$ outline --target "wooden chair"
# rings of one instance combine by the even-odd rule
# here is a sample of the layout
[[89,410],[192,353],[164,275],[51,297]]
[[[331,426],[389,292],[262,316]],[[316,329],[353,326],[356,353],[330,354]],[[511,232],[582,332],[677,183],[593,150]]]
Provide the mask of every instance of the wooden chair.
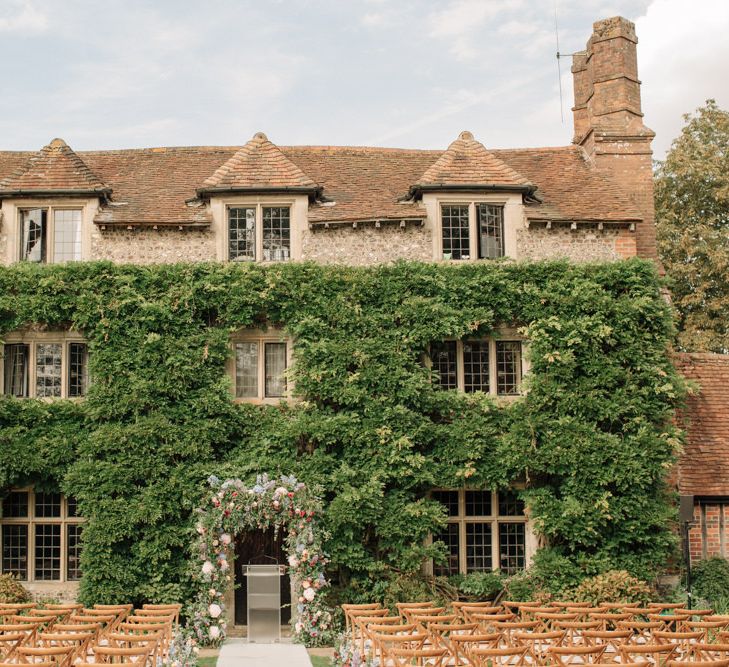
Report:
[[412,618],[416,615],[427,616],[433,616],[442,614],[446,611],[446,607],[434,607],[420,607],[416,608],[404,607],[400,610],[399,610],[401,614],[407,622],[412,622]]
[[453,610],[467,622],[472,622],[471,614],[475,613],[486,614],[496,614],[504,612],[504,609],[500,606],[494,606],[491,604],[479,604],[453,603]]
[[591,664],[600,662],[606,647],[605,645],[599,646],[552,646],[548,648],[546,656],[548,664],[567,666],[578,664]]
[[471,613],[468,620],[471,622],[477,622],[484,632],[494,632],[495,624],[498,623],[512,620],[514,617],[512,613],[496,614]]
[[[43,662],[37,662],[31,663],[36,667],[58,667],[58,663],[49,661]],[[0,667],[16,667],[20,663],[14,662],[0,662]]]
[[153,664],[157,665],[158,657],[161,659],[166,656],[168,645],[164,627],[157,623],[141,624],[143,623],[130,623],[124,622],[120,624],[117,632],[121,634],[134,635],[142,637],[151,642],[155,647],[152,653]]
[[398,634],[396,633],[388,634],[379,633],[372,636],[375,643],[374,649],[380,656],[380,665],[388,664],[388,661],[394,661],[394,657],[393,650],[397,649],[406,650],[419,650],[425,648],[425,644],[428,639],[427,633],[412,633]]
[[652,640],[652,635],[654,631],[662,629],[663,624],[659,622],[630,620],[628,621],[621,621],[617,623],[617,630],[629,631],[631,635],[628,642],[637,644],[644,643],[650,643]]
[[473,648],[470,654],[473,664],[478,667],[517,666],[521,666],[526,664],[528,648],[525,646],[515,646],[517,647],[499,648]]
[[570,609],[574,609],[587,608],[591,607],[591,603],[589,602],[560,601],[554,601],[550,604],[557,608],[563,609],[565,610]]
[[511,621],[497,622],[493,624],[495,632],[500,632],[502,635],[502,640],[505,645],[509,645],[513,644],[513,635],[518,632],[536,631],[540,625],[540,621],[536,620],[530,621]]
[[572,622],[576,621],[578,617],[578,613],[557,612],[555,613],[539,613],[535,614],[536,620],[540,621],[540,627],[546,632],[554,629],[554,623],[558,621],[568,622]]
[[27,624],[0,624],[0,660],[8,660],[12,658],[15,653],[17,648],[27,642],[29,638],[33,636],[34,630],[29,630]]
[[628,612],[597,612],[588,614],[589,620],[596,621],[600,621],[602,631],[616,630],[618,622],[631,620],[634,616]]
[[455,657],[453,645],[450,638],[458,636],[465,637],[473,636],[478,630],[478,624],[474,623],[431,623],[427,629],[429,636],[430,643],[434,646],[445,648],[451,656]]
[[673,644],[654,644],[631,645],[633,644],[619,646],[622,662],[632,662],[634,657],[640,657],[647,658],[653,662],[656,666],[660,665],[672,659],[676,652],[677,645]]
[[447,649],[434,647],[428,648],[406,648],[394,647],[389,651],[395,666],[404,666],[415,665],[421,667],[442,667],[447,656]]
[[697,643],[692,645],[691,650],[692,658],[701,661],[722,660],[729,659],[729,643]]
[[692,665],[695,667],[729,667],[729,660],[717,660],[701,661],[695,660],[683,662],[684,661],[677,661],[671,660],[666,663],[666,667],[684,667],[687,665]]
[[702,632],[698,631],[694,632],[674,632],[657,630],[653,632],[653,640],[659,644],[670,643],[676,645],[676,655],[682,657],[691,653],[693,644],[701,642],[702,638]]
[[546,653],[548,648],[554,646],[562,646],[566,636],[566,631],[562,630],[556,630],[548,632],[518,632],[513,634],[513,641],[516,646],[526,646],[528,655],[534,663],[541,664],[545,659]]
[[59,646],[49,647],[27,646],[21,646],[16,649],[17,660],[18,664],[32,664],[50,662],[61,667],[67,667],[71,664],[75,651],[74,647]]
[[151,653],[151,647],[145,646],[130,648],[121,648],[106,646],[99,646],[97,645],[93,647],[93,653],[96,660],[103,664],[134,664],[145,665],[150,657]]
[[598,630],[600,626],[600,621],[565,621],[559,620],[554,622],[553,627],[554,630],[563,630],[567,633],[565,641],[567,645],[573,645],[577,646],[583,644],[582,633],[586,630]]
[[454,659],[454,665],[469,665],[473,663],[472,650],[478,648],[499,648],[501,637],[500,633],[489,633],[476,632],[468,634],[451,634],[449,638],[450,652]]
[[345,619],[345,631],[351,631],[351,624],[350,611],[355,611],[374,610],[382,608],[379,603],[368,603],[366,604],[342,604],[341,607],[344,613]]
[[389,612],[387,609],[377,608],[379,609],[359,610],[355,611],[351,609],[350,616],[352,641],[360,643],[361,649],[364,653],[365,634],[363,630],[364,626],[369,620],[387,616]]
[[39,632],[37,645],[41,647],[61,647],[74,649],[71,656],[71,662],[76,658],[85,658],[88,647],[95,636],[94,632]]
[[604,646],[605,648],[602,659],[603,662],[617,662],[620,657],[620,648],[631,640],[631,632],[628,630],[615,630],[611,631],[593,630],[585,630],[582,634],[582,642],[588,646]]

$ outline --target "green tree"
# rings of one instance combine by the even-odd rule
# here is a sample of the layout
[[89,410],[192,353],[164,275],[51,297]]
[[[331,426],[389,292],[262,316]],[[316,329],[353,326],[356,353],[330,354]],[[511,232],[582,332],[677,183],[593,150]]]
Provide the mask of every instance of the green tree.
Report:
[[686,124],[681,133],[674,141],[665,161],[660,164],[656,173],[655,192],[658,245],[661,259],[672,281],[673,300],[679,315],[679,344],[683,349],[729,352],[729,112],[719,108],[714,100],[708,100],[704,106],[685,116]]

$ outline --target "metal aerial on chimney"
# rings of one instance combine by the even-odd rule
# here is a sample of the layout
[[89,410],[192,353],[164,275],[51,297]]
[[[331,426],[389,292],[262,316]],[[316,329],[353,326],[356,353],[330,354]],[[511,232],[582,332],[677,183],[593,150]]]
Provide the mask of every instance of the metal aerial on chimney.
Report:
[[560,59],[566,57],[571,57],[577,54],[575,53],[560,53],[559,34],[558,21],[557,0],[554,0],[554,13],[555,29],[556,45],[557,49],[556,54],[558,73],[559,97],[560,101],[560,115],[562,124],[564,124],[563,95],[561,76],[561,68]]

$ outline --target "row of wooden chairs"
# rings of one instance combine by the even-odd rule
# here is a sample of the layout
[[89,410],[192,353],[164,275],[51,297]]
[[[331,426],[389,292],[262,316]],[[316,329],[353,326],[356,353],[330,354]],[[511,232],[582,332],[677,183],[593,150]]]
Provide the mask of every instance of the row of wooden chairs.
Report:
[[0,604],[0,667],[29,664],[50,667],[70,667],[74,665],[113,664],[135,664],[155,667],[166,659],[174,631],[179,621],[181,604],[164,605],[146,604],[140,609],[134,609],[132,605],[96,605],[91,609],[79,604],[49,604],[40,608],[34,603],[18,604]]
[[607,604],[593,607],[587,603],[560,602],[547,607],[532,603],[506,602],[501,604],[454,602],[448,608],[427,602],[396,604],[396,614],[378,604],[343,605],[347,633],[361,655],[377,659],[382,667],[409,665],[457,666],[544,665],[623,664],[661,665],[675,662],[683,665],[690,663],[713,667],[729,667],[729,617],[715,615],[712,610],[688,610],[677,604],[656,604],[644,607],[626,604]]

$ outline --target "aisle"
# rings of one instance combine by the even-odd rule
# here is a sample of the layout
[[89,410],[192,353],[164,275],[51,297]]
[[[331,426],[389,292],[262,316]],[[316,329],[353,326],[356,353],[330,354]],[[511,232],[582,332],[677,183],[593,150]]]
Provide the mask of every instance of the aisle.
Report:
[[217,667],[312,667],[307,651],[302,645],[287,643],[265,644],[248,643],[245,638],[228,638],[220,650]]

